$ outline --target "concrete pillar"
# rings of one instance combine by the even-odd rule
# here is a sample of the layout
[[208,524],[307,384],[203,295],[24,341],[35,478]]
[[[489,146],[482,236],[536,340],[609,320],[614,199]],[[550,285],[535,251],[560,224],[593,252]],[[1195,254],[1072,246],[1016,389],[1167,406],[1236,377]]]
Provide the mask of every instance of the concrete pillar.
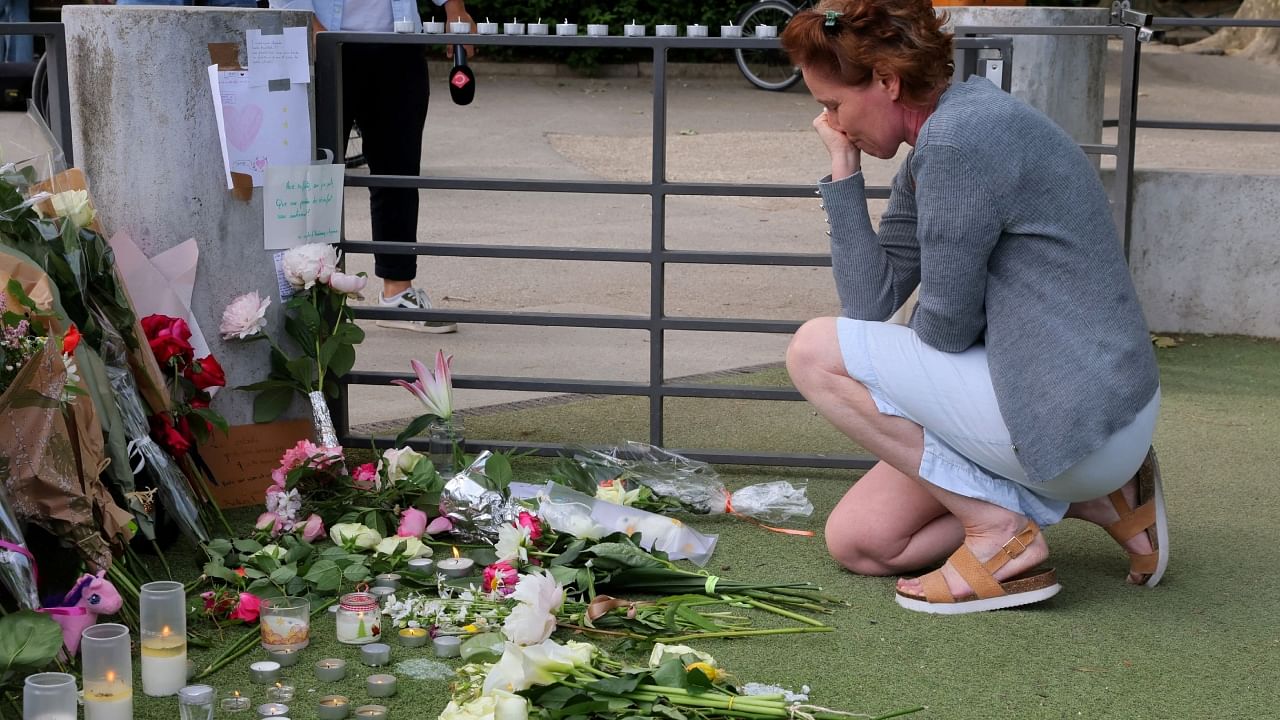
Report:
[[[264,251],[261,189],[256,189],[249,204],[235,200],[227,190],[208,75],[210,41],[245,43],[245,30],[256,28],[310,26],[310,12],[192,7],[68,5],[62,9],[67,38],[71,113],[77,164],[85,170],[106,232],[127,231],[148,256],[195,237],[201,253],[191,307],[214,355],[223,363],[231,387],[264,379],[268,368],[266,344],[222,343],[217,331],[222,310],[233,297],[251,290],[275,296],[277,284],[270,252]],[[232,425],[252,423],[252,395],[226,389],[214,404]],[[279,332],[283,325],[279,301],[272,305],[269,328]],[[310,416],[302,402],[295,402],[293,415]]]
[[[1012,93],[1048,115],[1079,143],[1100,143],[1105,79],[1104,74],[1106,42],[1103,36],[1039,35],[1013,35]],[[1040,26],[1107,25],[1109,13],[1106,9],[1086,8],[965,6],[940,8],[949,15],[949,29],[959,26]]]

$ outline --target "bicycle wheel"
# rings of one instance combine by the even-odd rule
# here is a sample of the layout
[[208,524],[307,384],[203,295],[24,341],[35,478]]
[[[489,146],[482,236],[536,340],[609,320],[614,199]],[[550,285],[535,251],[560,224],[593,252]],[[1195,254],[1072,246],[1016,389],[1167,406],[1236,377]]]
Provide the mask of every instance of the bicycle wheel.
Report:
[[351,132],[346,145],[345,162],[347,168],[357,168],[367,164],[363,151],[362,134],[358,125],[353,124]]
[[[752,84],[764,90],[783,91],[795,85],[801,78],[800,72],[781,50],[753,50],[735,49],[734,54],[739,69]],[[764,0],[749,7],[739,18],[737,24],[742,27],[744,37],[754,37],[756,27],[763,25],[772,25],[782,29],[796,12],[795,7],[785,0]]]

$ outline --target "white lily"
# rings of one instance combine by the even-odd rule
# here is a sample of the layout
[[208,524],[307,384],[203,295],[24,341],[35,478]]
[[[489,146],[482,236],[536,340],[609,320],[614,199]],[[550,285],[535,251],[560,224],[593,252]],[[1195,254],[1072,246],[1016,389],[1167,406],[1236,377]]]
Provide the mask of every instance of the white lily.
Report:
[[428,368],[421,362],[415,359],[410,362],[417,378],[412,384],[403,380],[394,380],[393,383],[409,390],[425,407],[428,413],[444,420],[448,420],[452,413],[451,355],[447,357],[441,349],[437,351],[434,371]]
[[439,720],[494,720],[494,714],[496,702],[494,697],[486,695],[474,699],[460,706],[455,701],[451,700],[444,710],[438,715]]
[[519,692],[535,685],[542,685],[554,682],[556,677],[527,657],[525,650],[518,645],[508,642],[501,658],[487,673],[483,686],[483,692],[487,695],[497,688],[510,692]]

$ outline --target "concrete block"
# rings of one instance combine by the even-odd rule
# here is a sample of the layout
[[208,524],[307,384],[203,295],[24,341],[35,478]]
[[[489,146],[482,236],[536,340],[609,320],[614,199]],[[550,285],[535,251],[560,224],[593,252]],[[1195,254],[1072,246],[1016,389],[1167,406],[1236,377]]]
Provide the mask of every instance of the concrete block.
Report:
[[1149,326],[1155,331],[1231,333],[1280,338],[1280,255],[1276,228],[1280,227],[1280,175],[1254,175],[1188,171],[1138,170],[1135,177],[1130,264]]
[[[67,34],[70,95],[76,159],[87,174],[106,232],[127,231],[149,256],[195,236],[201,253],[192,304],[196,319],[234,386],[262,380],[268,370],[266,344],[222,343],[217,332],[222,309],[234,296],[253,290],[275,296],[277,286],[271,252],[264,251],[261,190],[256,188],[251,203],[234,200],[227,189],[207,71],[210,42],[234,42],[243,46],[248,28],[309,27],[310,12],[190,7],[67,5],[62,11]],[[220,394],[214,406],[234,425],[252,422],[252,395],[228,389]],[[279,301],[272,305],[269,327],[279,332],[283,325]],[[294,415],[309,416],[303,402],[295,400]]]
[[[1080,143],[1100,143],[1104,92],[1105,40],[1102,36],[1058,35],[1013,35],[1012,94],[1045,113]],[[1107,25],[1109,14],[1106,9],[1082,8],[968,6],[943,8],[949,17],[948,27],[967,26],[1039,26],[1046,27]]]

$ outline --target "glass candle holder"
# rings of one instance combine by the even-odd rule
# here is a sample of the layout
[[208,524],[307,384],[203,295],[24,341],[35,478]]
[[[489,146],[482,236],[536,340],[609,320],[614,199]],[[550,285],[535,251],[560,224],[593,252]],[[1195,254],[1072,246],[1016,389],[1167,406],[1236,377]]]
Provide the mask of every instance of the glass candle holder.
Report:
[[239,713],[249,709],[251,702],[247,696],[242,695],[240,691],[235,690],[220,701],[220,707],[223,713],[232,714]]
[[[131,659],[131,642],[128,628],[119,624],[98,624],[85,629],[82,634],[81,648],[85,714],[86,720],[133,720],[133,681]],[[184,657],[183,674],[185,685],[185,661]]]
[[180,716],[180,720],[212,720],[214,711],[215,692],[213,687],[206,685],[190,685],[180,689],[178,695]]
[[309,618],[310,608],[307,599],[296,597],[279,597],[262,600],[260,609],[261,646],[268,651],[285,650],[296,651],[306,648],[309,643]]
[[75,677],[66,673],[46,672],[29,675],[25,678],[23,693],[23,720],[77,720],[78,704],[78,695]]
[[183,583],[171,581],[158,581],[143,584],[140,594],[140,633],[142,686],[145,694],[154,697],[174,696],[187,682],[186,599]]
[[336,615],[336,636],[340,643],[354,645],[364,645],[375,641],[380,637],[381,611],[374,596],[366,592],[353,592],[342,596]]

